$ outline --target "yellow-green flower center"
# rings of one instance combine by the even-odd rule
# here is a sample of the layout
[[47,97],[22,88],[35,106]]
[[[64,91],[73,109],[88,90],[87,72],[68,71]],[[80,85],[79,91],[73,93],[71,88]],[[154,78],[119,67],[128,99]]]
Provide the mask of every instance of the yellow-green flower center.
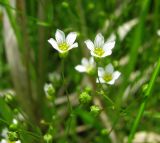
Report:
[[88,65],[87,68],[87,73],[92,73],[94,69],[95,68],[91,65]]
[[60,50],[65,51],[67,51],[69,47],[69,46],[66,42],[62,42],[64,43],[61,43],[58,45]]
[[101,48],[99,47],[94,49],[94,53],[99,56],[101,56],[106,52]]
[[113,78],[112,74],[108,73],[106,73],[103,75],[103,79],[107,82],[111,81]]

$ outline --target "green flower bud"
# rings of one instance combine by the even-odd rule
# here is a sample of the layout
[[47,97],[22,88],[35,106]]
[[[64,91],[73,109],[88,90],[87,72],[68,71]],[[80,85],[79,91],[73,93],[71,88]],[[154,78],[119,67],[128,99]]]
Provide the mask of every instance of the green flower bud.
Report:
[[148,88],[148,84],[144,84],[142,87],[142,92],[146,92],[146,91]]
[[16,124],[12,123],[9,127],[9,130],[14,132],[17,131],[18,127],[18,124]]
[[92,105],[90,108],[90,112],[95,116],[98,116],[99,115],[101,111],[100,107],[96,105]]
[[107,135],[108,134],[108,130],[106,129],[102,129],[101,132],[102,135]]
[[55,90],[53,86],[51,85],[53,84],[45,84],[44,89],[46,95],[49,100],[52,100],[55,93]]
[[43,138],[44,138],[44,141],[48,143],[48,142],[52,142],[53,137],[52,136],[52,135],[48,133],[46,134],[45,134]]
[[62,3],[62,7],[66,8],[70,7],[69,6],[68,2],[64,1]]
[[19,136],[17,132],[8,132],[8,137],[11,142],[14,141],[18,141],[19,140]]
[[4,99],[6,103],[12,103],[14,99],[14,95],[11,93],[7,93],[4,95]]
[[81,104],[86,104],[90,102],[92,98],[87,92],[82,92],[79,97],[79,100]]
[[92,88],[88,86],[85,88],[85,90],[88,94],[89,93],[92,91]]
[[88,5],[88,9],[92,10],[92,9],[96,8],[95,7],[94,3],[89,3]]
[[119,64],[117,60],[114,60],[113,63],[114,67],[118,67]]

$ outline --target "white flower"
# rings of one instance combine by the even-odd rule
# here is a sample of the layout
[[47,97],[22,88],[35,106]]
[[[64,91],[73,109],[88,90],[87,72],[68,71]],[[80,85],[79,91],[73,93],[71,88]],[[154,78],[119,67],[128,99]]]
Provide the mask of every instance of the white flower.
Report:
[[0,142],[1,143],[8,143],[8,141],[4,139],[3,138]]
[[3,128],[1,134],[2,137],[6,138],[7,137],[8,129],[9,128]]
[[55,90],[52,84],[47,84],[47,82],[44,86],[44,90],[47,97],[52,96],[55,92]]
[[96,63],[94,62],[94,58],[92,57],[91,56],[89,60],[86,58],[82,58],[81,63],[81,65],[77,65],[75,68],[76,70],[80,72],[93,73],[95,71]]
[[160,36],[160,29],[158,30],[157,31],[157,35]]
[[90,51],[91,55],[96,57],[101,58],[105,57],[109,55],[111,55],[112,51],[112,49],[113,49],[115,45],[115,41],[105,42],[104,43],[104,38],[100,32],[99,34],[97,34],[95,38],[94,43],[90,40],[86,40],[85,43],[87,47]]
[[73,48],[74,48],[78,47],[78,43],[76,43],[78,42],[74,43],[76,39],[77,35],[76,32],[70,32],[65,39],[65,35],[64,32],[58,29],[57,28],[55,35],[55,39],[51,38],[47,41],[54,47],[52,48],[55,48],[58,52],[63,53],[65,53]]
[[[9,143],[11,142],[5,139],[2,139],[0,142],[1,143]],[[17,141],[13,142],[15,143],[21,143],[21,141],[19,140]]]
[[107,83],[112,85],[113,84],[114,84],[116,79],[118,79],[121,73],[118,71],[114,71],[114,69],[112,65],[113,64],[108,64],[105,68],[105,69],[101,67],[98,68],[98,75],[99,79],[97,79],[97,83],[100,83],[98,82],[103,83]]

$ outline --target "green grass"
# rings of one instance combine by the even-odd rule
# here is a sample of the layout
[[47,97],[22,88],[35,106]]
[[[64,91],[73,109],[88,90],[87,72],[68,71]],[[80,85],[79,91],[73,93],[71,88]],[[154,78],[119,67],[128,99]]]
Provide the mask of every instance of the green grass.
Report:
[[[160,91],[159,87],[160,81],[159,73],[160,63],[159,55],[160,51],[160,38],[156,33],[159,28],[160,10],[160,2],[147,0],[142,1],[134,0],[122,0],[118,1],[114,0],[85,1],[85,0],[66,1],[60,0],[55,1],[49,0],[17,0],[17,5],[13,5],[9,0],[0,0],[0,92],[0,133],[4,128],[8,128],[12,135],[16,132],[22,143],[48,142],[65,143],[80,143],[84,142],[101,143],[107,142],[116,143],[122,143],[126,137],[129,143],[133,143],[135,135],[141,131],[160,134],[159,109]],[[115,85],[107,85],[109,84],[97,85],[96,82],[97,74],[89,75],[85,73],[80,73],[75,70],[75,66],[81,63],[83,57],[90,58],[90,53],[85,44],[84,41],[88,39],[94,40],[95,36],[100,32],[104,34],[105,41],[114,33],[116,37],[116,44],[110,56],[98,61],[98,66],[105,67],[108,63],[112,63],[115,69],[121,72],[121,77],[117,80]],[[66,34],[73,31],[78,33],[76,41],[79,45],[78,47],[69,51],[68,55],[65,59],[61,59],[58,53],[46,40],[54,36],[57,29],[61,29]],[[133,19],[137,19],[138,23],[133,26],[122,40],[118,28]],[[79,101],[79,95],[83,92],[87,92],[92,98],[91,102],[82,105]],[[44,89],[45,83],[51,83],[56,93],[46,96]],[[95,116],[90,110],[91,105],[98,105],[102,112]],[[18,119],[18,127],[14,130],[10,127],[14,118]],[[22,114],[24,120],[19,119],[19,114]],[[14,33],[10,36],[5,36],[12,31]],[[15,97],[8,94],[11,90]],[[0,135],[0,141],[3,137]],[[4,20],[8,17],[8,21]],[[122,32],[126,31],[123,28]]]

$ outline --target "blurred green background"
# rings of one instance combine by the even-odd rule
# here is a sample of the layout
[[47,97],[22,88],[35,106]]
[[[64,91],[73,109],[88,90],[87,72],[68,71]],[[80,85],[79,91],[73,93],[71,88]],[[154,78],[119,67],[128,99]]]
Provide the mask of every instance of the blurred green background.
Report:
[[[13,118],[17,118],[17,114],[20,113],[26,118],[22,121],[19,121],[17,134],[22,143],[46,142],[44,135],[51,135],[52,139],[47,142],[66,143],[123,143],[130,134],[135,134],[142,131],[149,136],[149,133],[153,133],[158,139],[160,132],[160,109],[159,105],[160,97],[160,77],[155,70],[156,65],[160,56],[160,35],[157,34],[160,27],[160,0],[56,0],[0,0],[0,133],[5,127],[9,128],[12,123]],[[87,87],[93,84],[91,80],[92,76],[78,73],[74,68],[77,64],[80,64],[82,57],[90,58],[90,54],[84,43],[88,38],[93,40],[98,32],[102,33],[106,39],[116,39],[116,44],[111,56],[105,58],[101,63],[102,67],[110,62],[122,73],[120,78],[114,86],[105,86],[105,95],[109,97],[114,103],[113,105],[101,95],[95,95],[97,90],[93,88],[90,93],[93,98],[92,103],[84,106],[79,103],[78,98],[81,92]],[[67,34],[73,31],[78,32],[77,42],[79,43],[79,47],[70,51],[65,61],[64,74],[65,76],[64,85],[61,80],[61,60],[58,54],[47,41],[49,38],[54,37],[56,29],[61,29]],[[90,112],[90,106],[96,102],[100,102],[103,111],[98,117],[94,117]],[[133,131],[135,118],[137,117],[139,109],[145,101],[146,106],[141,119],[137,124],[137,131]],[[45,83],[52,83],[55,90],[54,95],[47,99],[44,90]],[[154,72],[157,74],[150,85],[153,90],[149,94],[149,99],[146,100],[148,85]],[[67,88],[71,102],[72,112],[69,111],[66,94]],[[158,143],[160,140],[153,140],[153,143]],[[11,97],[11,93],[16,95]]]

